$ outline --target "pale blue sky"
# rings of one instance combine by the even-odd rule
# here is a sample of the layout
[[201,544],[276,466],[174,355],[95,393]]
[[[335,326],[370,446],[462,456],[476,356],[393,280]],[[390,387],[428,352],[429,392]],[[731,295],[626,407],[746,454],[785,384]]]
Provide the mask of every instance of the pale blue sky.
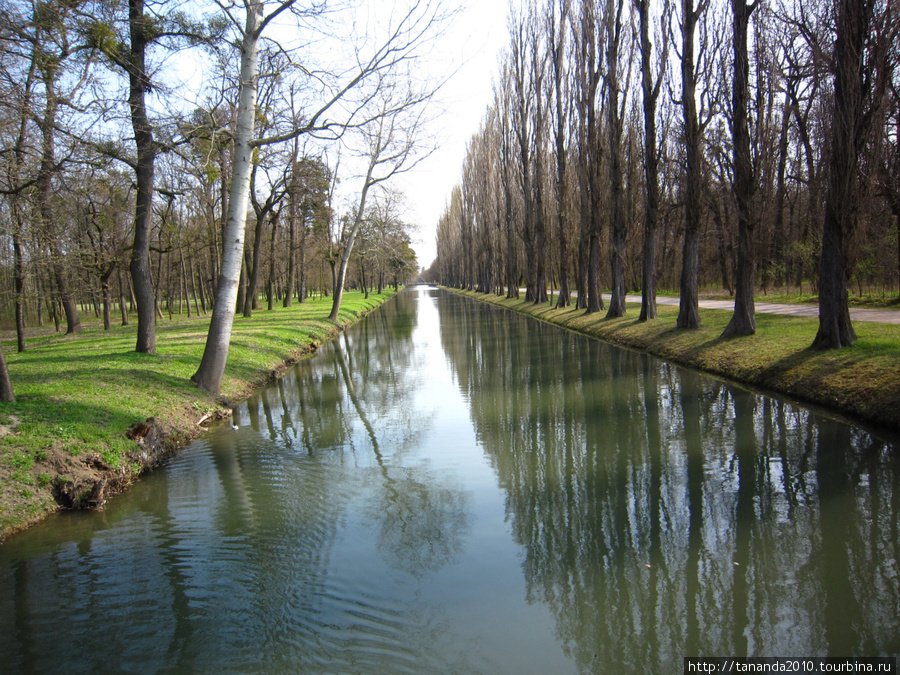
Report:
[[409,220],[420,225],[414,244],[420,266],[429,266],[434,258],[436,224],[448,201],[453,186],[458,183],[468,141],[478,130],[492,98],[492,85],[496,74],[499,55],[508,42],[507,0],[467,0],[451,28],[441,39],[436,60],[438,67],[458,70],[441,92],[439,98],[446,112],[437,122],[435,131],[439,144],[439,149],[412,172],[398,181],[398,186],[406,192],[410,206]]

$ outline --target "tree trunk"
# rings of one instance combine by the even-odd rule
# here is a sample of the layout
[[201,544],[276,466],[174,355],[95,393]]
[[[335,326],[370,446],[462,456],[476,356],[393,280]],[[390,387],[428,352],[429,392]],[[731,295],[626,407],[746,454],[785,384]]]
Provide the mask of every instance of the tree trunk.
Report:
[[241,84],[234,149],[234,166],[229,194],[229,210],[223,241],[222,263],[208,335],[200,366],[191,379],[204,391],[215,394],[220,392],[229,349],[242,263],[246,217],[249,199],[249,189],[253,150],[252,145],[255,123],[255,108],[258,83],[258,62],[259,30],[262,21],[263,3],[256,0],[248,4],[246,24],[243,34],[241,56]]
[[267,286],[267,307],[270,312],[274,307],[275,293],[275,250],[277,227],[277,218],[272,218],[272,234],[270,246],[269,272]]
[[694,39],[697,16],[693,6],[693,0],[682,0],[682,101],[687,162],[685,208],[685,230],[682,253],[682,266],[680,282],[680,304],[676,327],[681,328],[696,328],[700,327],[699,304],[699,258],[701,203],[702,162],[699,125],[697,116],[695,94],[696,87],[694,65]]
[[146,109],[145,96],[150,87],[149,77],[146,71],[145,58],[147,44],[146,21],[143,0],[129,0],[129,19],[131,46],[131,55],[129,71],[129,105],[137,152],[134,233],[130,270],[138,317],[136,352],[156,354],[155,322],[156,318],[156,297],[153,289],[149,246],[152,221],[152,206],[155,158],[157,151]]
[[36,185],[41,220],[45,228],[51,259],[50,263],[53,276],[67,319],[67,334],[80,333],[81,327],[77,306],[68,289],[61,253],[54,226],[51,177],[55,169],[55,141],[54,137],[57,106],[54,83],[55,74],[50,65],[44,75],[44,80],[47,91],[44,118],[40,124],[42,135],[42,148],[41,165]]
[[65,270],[62,263],[62,255],[57,246],[57,242],[53,241],[50,246],[51,256],[53,260],[52,266],[53,276],[66,318],[67,326],[66,334],[75,334],[80,332],[82,328],[80,321],[77,305],[69,290],[68,283],[65,274]]
[[898,287],[898,296],[900,296],[900,209],[895,209],[893,213],[895,220],[896,227],[897,231],[897,265]]
[[654,86],[652,72],[652,44],[649,37],[650,23],[649,0],[638,0],[637,6],[640,16],[641,63],[644,122],[644,157],[646,198],[642,266],[642,300],[639,322],[657,318],[656,291],[656,260],[659,192],[656,111],[661,79]]
[[588,238],[587,301],[586,313],[591,313],[603,310],[604,306],[600,285],[600,277],[601,257],[600,244],[602,233],[603,208],[600,181],[600,177],[602,150],[598,136],[593,111],[589,115],[588,145],[587,184],[589,210],[588,215]]
[[583,226],[579,239],[577,262],[576,293],[576,308],[580,310],[586,310],[588,294],[587,290],[588,284],[589,250],[589,234]]
[[[12,193],[10,197],[10,211],[13,223],[15,314],[18,353],[26,351],[25,332],[25,261],[23,243],[24,222],[19,193]],[[21,177],[21,170],[25,162],[25,146],[27,141],[32,89],[37,62],[37,45],[34,45],[27,75],[23,83],[23,99],[21,103],[19,129],[14,149],[14,179],[17,184]],[[39,302],[38,320],[40,325],[41,315]]]
[[850,243],[857,227],[859,200],[859,157],[865,142],[861,128],[864,104],[864,49],[872,3],[856,0],[839,0],[837,31],[834,54],[835,73],[831,160],[823,228],[819,284],[819,329],[812,346],[820,349],[839,348],[853,344],[857,337],[850,321],[848,291],[850,271]]
[[336,323],[338,319],[346,275],[347,268],[355,239],[363,221],[367,196],[372,183],[373,174],[378,157],[375,153],[371,158],[366,177],[364,181],[358,206],[351,231],[349,235],[341,258],[339,271],[335,279],[332,308],[328,319]]
[[288,261],[287,279],[283,302],[283,308],[292,307],[294,289],[296,282],[295,250],[296,230],[296,197],[293,193],[289,195],[289,206],[288,223],[289,227],[288,236]]
[[256,305],[258,276],[259,272],[260,255],[263,231],[263,225],[268,211],[264,211],[261,213],[257,213],[256,224],[254,232],[254,240],[252,248],[252,256],[249,267],[250,271],[248,276],[247,291],[244,300],[243,311],[243,315],[249,319],[252,315],[252,311]]
[[776,284],[780,285],[789,279],[785,259],[785,245],[786,239],[784,214],[787,194],[786,179],[787,160],[789,149],[789,139],[788,134],[790,118],[790,105],[786,102],[783,110],[779,142],[779,155],[776,176],[775,211],[774,229],[771,255],[772,261],[777,267]]
[[[188,271],[184,256],[184,250],[182,246],[180,249],[181,267],[181,283],[187,306],[187,315],[189,319],[192,315],[191,310],[191,296],[194,296],[195,306],[196,308],[196,297],[193,288],[193,274],[188,274]],[[181,308],[179,305],[179,313],[181,312]]]
[[16,402],[15,396],[4,355],[3,354],[2,349],[0,349],[0,401],[10,403]]
[[[543,183],[544,179],[544,154],[545,150],[544,133],[545,115],[543,107],[544,95],[543,88],[544,66],[536,45],[532,51],[533,86],[536,91],[533,120],[534,133],[532,143],[534,147],[533,185],[533,197],[531,201],[534,248],[534,276],[533,280],[534,292],[533,303],[538,304],[548,302],[546,271],[546,247],[547,241]],[[538,40],[534,38],[535,45]]]
[[128,326],[128,314],[126,305],[125,290],[124,292],[125,286],[123,283],[121,270],[120,268],[117,272],[119,292],[119,303],[122,320],[122,326]]
[[504,185],[505,217],[507,249],[506,272],[506,278],[507,290],[506,297],[518,299],[519,297],[516,248],[515,243],[511,195],[510,189],[508,179],[503,181]]
[[588,301],[586,311],[589,314],[599,311],[603,309],[603,301],[600,290],[600,268],[601,264],[600,241],[600,235],[596,232],[591,232],[589,236],[588,265]]
[[731,0],[733,15],[734,72],[732,106],[733,158],[734,179],[733,192],[736,200],[738,221],[737,262],[735,272],[735,299],[733,316],[723,332],[722,337],[753,335],[756,331],[754,295],[756,274],[755,221],[751,209],[754,186],[753,170],[750,149],[750,139],[748,117],[749,79],[749,63],[747,41],[750,15],[757,5],[748,6],[745,0]]
[[[588,166],[588,202],[589,208],[587,225],[588,229],[586,240],[588,244],[587,257],[587,296],[586,313],[590,314],[605,309],[600,286],[601,253],[600,246],[602,232],[602,204],[599,174],[599,163],[591,162]],[[599,155],[600,150],[598,146],[595,150]]]
[[543,202],[542,189],[538,187],[535,202],[535,278],[534,285],[535,289],[534,298],[534,304],[545,303],[549,301],[547,290],[546,267],[546,229],[543,211]]
[[[523,243],[525,255],[525,280],[526,290],[525,301],[536,302],[537,282],[535,238],[535,227],[536,211],[534,201],[533,181],[541,179],[535,175],[536,169],[532,161],[532,137],[529,131],[531,118],[530,109],[535,97],[527,72],[527,63],[524,27],[520,24],[513,36],[511,47],[511,57],[514,97],[514,130],[518,147],[518,170],[523,208],[522,228],[520,234]],[[466,246],[470,254],[472,246]]]
[[555,3],[551,6],[550,39],[553,73],[553,88],[555,96],[555,127],[554,131],[556,170],[557,227],[559,292],[556,304],[557,310],[571,305],[571,295],[569,279],[568,224],[568,210],[566,202],[568,191],[567,176],[567,151],[566,147],[567,129],[571,110],[568,100],[568,92],[565,88],[568,75],[565,66],[565,39],[569,5],[564,0],[560,5],[560,14],[558,22],[555,12]]
[[619,6],[617,11],[616,0],[607,0],[607,72],[606,83],[608,88],[606,104],[609,133],[610,175],[612,198],[610,240],[611,296],[607,317],[611,318],[624,316],[626,312],[625,295],[626,228],[622,160],[622,123],[619,106],[619,88],[618,71],[619,47],[621,4],[622,0],[618,0]]
[[[301,222],[302,224],[299,255],[300,257],[299,264],[299,273],[297,295],[298,293],[298,302],[303,303],[308,296],[307,271],[307,263],[306,248],[307,232],[305,216]],[[290,290],[293,292],[293,288]]]
[[720,202],[716,195],[711,195],[709,200],[713,221],[716,227],[716,235],[718,251],[717,259],[719,266],[722,289],[727,291],[730,296],[734,294],[729,275],[728,262],[733,250],[733,245],[728,245],[727,240],[728,228],[725,221],[725,216]]
[[239,276],[238,292],[236,302],[235,312],[242,311],[244,307],[245,303],[247,287],[247,271],[249,267],[250,252],[245,250],[242,260],[241,270]]
[[[13,236],[15,288],[15,316],[17,340],[17,348],[20,353],[26,351],[25,334],[24,295],[25,285],[25,269],[23,249],[21,240],[22,234],[21,223],[18,212],[14,216],[15,220]],[[13,207],[13,211],[17,212],[17,208]]]
[[[202,274],[200,269],[195,271],[194,262],[194,257],[190,255],[189,272],[191,281],[192,293],[194,297],[195,307],[198,317],[201,313],[205,314],[206,310],[206,304],[203,285]],[[202,270],[202,261],[200,267]]]
[[113,271],[111,268],[103,274],[100,279],[101,283],[102,299],[102,310],[104,326],[104,330],[111,330],[111,294],[110,283],[109,281]]

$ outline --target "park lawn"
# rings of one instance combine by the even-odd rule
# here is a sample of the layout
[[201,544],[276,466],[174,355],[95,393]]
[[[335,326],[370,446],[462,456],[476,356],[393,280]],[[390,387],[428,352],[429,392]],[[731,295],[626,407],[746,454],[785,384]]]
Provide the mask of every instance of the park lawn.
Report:
[[48,334],[28,339],[26,352],[16,353],[14,338],[3,345],[17,402],[0,404],[0,540],[59,508],[55,494],[76,483],[89,487],[92,481],[107,480],[118,490],[145,469],[137,455],[141,448],[125,431],[151,417],[156,419],[164,452],[172,452],[203,432],[197,422],[227,416],[232,403],[242,400],[298,359],[311,354],[324,342],[394,295],[390,290],[380,295],[345,292],[338,323],[328,321],[332,298],[311,299],[290,308],[254,311],[252,318],[236,316],[221,397],[210,397],[189,382],[202,357],[210,316],[157,320],[157,355],[135,353],[136,325],[116,326],[105,332],[100,322],[83,320],[84,330],[77,335]]
[[721,339],[721,334],[731,317],[731,311],[700,309],[701,329],[681,331],[675,327],[678,311],[676,306],[658,306],[658,320],[638,323],[640,305],[628,304],[625,318],[607,319],[604,311],[588,315],[572,307],[558,310],[549,304],[535,305],[531,302],[463,291],[467,296],[501,306],[574,331],[618,345],[645,351],[668,361],[820,406],[851,419],[895,430],[900,429],[900,326],[865,322],[853,323],[859,339],[852,347],[839,350],[817,351],[809,348],[818,329],[818,319],[767,314],[756,314],[757,334],[747,337]]
[[[848,300],[851,308],[869,308],[900,309],[900,294],[897,290],[877,289],[860,289],[853,287],[848,290]],[[764,293],[757,290],[755,297],[756,303],[805,304],[818,305],[818,294],[809,286],[805,286],[801,289],[794,287],[789,288],[781,287],[772,288]],[[717,286],[700,287],[699,297],[702,299],[729,300],[733,301],[734,297],[732,293]],[[657,289],[657,297],[679,297],[680,293],[677,288]]]

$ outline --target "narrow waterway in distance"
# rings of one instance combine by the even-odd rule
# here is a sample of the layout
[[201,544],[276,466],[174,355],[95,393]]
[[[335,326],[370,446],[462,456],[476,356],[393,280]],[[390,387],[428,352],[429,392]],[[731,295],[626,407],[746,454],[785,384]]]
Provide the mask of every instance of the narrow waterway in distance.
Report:
[[871,656],[900,654],[900,446],[898,438],[853,427],[809,409],[594,341],[441,290],[408,289],[235,410],[236,430],[222,424],[97,513],[68,513],[50,519],[0,546],[0,672],[450,673],[681,672],[683,656]]

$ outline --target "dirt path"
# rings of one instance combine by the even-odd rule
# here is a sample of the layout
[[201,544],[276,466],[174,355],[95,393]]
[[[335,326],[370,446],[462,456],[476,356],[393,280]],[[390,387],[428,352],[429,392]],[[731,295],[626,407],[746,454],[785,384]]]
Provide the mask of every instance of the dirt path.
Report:
[[[818,318],[818,305],[798,304],[788,304],[757,302],[754,307],[757,313],[775,314]],[[874,322],[900,325],[900,310],[872,309],[860,309],[850,309],[851,320],[856,321]],[[734,300],[707,300],[701,299],[698,304],[702,308],[724,310],[728,311],[733,310]],[[657,305],[678,305],[680,299],[676,297],[657,297]],[[626,302],[641,303],[641,295],[626,295]],[[610,298],[606,294],[605,299]]]

